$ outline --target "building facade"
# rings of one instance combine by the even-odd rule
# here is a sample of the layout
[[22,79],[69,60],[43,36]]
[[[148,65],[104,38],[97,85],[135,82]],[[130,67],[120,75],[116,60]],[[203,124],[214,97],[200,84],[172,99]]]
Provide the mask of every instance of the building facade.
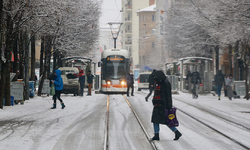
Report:
[[137,16],[137,11],[139,11],[139,10],[147,7],[154,1],[150,0],[122,0],[121,6],[122,4],[122,20],[123,24],[121,29],[122,39],[122,48],[129,50],[132,64],[131,69],[135,69],[138,68],[139,64],[139,23],[138,25],[139,20],[139,16]]
[[156,33],[155,16],[155,12],[156,5],[154,4],[150,6],[140,10],[137,12],[139,16],[139,66],[138,66],[142,72],[143,71],[152,70],[154,67],[155,69],[155,62],[156,42],[156,38],[155,31]]

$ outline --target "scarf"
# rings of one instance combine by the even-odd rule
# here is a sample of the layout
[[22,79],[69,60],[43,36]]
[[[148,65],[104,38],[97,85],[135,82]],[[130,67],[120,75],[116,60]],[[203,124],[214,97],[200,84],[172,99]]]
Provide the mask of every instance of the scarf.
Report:
[[155,85],[155,90],[154,94],[153,99],[152,101],[154,106],[161,106],[161,85],[157,83]]

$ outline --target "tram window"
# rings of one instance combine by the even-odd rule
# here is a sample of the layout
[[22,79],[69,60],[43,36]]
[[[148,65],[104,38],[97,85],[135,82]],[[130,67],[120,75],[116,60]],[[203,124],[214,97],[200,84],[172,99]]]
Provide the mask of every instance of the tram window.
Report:
[[106,63],[105,72],[105,78],[116,79],[120,78],[125,76],[126,72],[126,63],[120,62],[108,62]]

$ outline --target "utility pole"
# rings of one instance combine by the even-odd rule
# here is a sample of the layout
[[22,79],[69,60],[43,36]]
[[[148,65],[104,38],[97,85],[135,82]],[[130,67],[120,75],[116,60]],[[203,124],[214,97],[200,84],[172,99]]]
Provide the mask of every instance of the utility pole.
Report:
[[[116,50],[116,41],[119,35],[120,29],[121,29],[121,25],[124,23],[122,23],[116,22],[118,23],[114,22],[111,22],[107,24],[111,25],[110,26],[111,32],[114,40],[114,47]],[[119,31],[118,29],[116,36],[115,37],[115,33],[112,31],[112,27],[111,26],[114,24],[116,24],[120,25],[119,27]]]

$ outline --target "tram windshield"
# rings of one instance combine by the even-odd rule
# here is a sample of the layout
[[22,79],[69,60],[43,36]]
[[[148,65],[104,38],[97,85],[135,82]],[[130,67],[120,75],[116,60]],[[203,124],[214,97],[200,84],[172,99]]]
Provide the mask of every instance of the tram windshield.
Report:
[[128,69],[128,63],[125,62],[127,61],[106,61],[106,62],[103,69],[104,69],[103,72],[104,79],[116,79],[125,78],[126,73]]

